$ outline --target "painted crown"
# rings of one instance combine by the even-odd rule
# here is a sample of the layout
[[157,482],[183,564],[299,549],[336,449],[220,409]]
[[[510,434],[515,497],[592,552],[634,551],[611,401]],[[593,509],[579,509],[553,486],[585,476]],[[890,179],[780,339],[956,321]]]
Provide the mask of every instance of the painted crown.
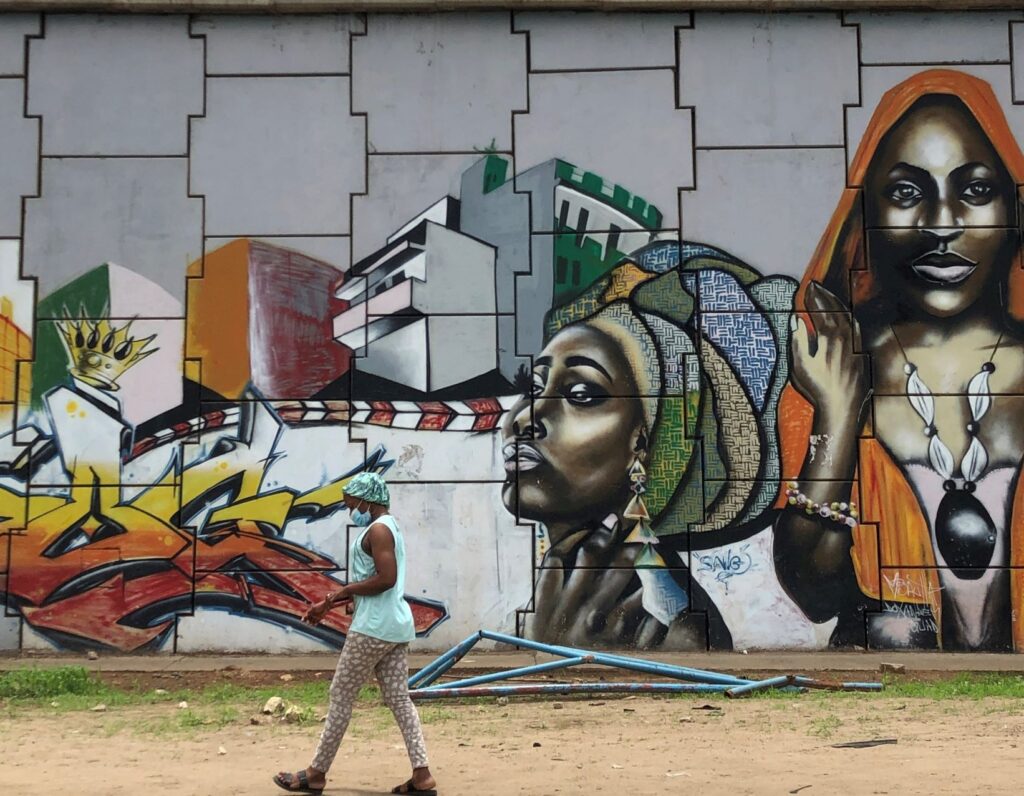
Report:
[[91,321],[84,318],[74,319],[65,311],[65,319],[55,322],[69,359],[69,371],[72,376],[92,386],[109,391],[115,391],[120,388],[116,381],[125,371],[159,349],[147,349],[148,345],[155,339],[156,335],[136,340],[130,333],[131,321],[118,329],[106,319]]

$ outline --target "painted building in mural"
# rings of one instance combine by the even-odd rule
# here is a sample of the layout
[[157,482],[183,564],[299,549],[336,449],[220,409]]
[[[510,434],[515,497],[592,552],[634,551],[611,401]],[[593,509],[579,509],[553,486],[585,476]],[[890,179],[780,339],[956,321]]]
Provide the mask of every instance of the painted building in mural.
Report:
[[299,621],[307,605],[347,576],[346,480],[366,469],[385,475],[409,545],[408,595],[422,648],[443,648],[482,626],[585,647],[674,650],[857,647],[995,651],[1024,649],[1024,433],[1024,265],[1022,261],[1024,13],[603,14],[486,13],[275,17],[0,14],[0,649],[304,651],[339,647],[352,618],[339,609],[316,629]]

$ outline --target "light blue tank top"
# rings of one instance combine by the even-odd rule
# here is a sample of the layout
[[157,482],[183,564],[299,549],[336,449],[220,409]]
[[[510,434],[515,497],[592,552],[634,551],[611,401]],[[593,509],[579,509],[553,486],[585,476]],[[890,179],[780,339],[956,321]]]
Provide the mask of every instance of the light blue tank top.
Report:
[[373,557],[364,550],[362,543],[372,524],[379,523],[386,525],[391,530],[394,540],[397,569],[396,582],[392,588],[380,594],[369,596],[354,596],[355,609],[350,631],[394,643],[410,642],[416,637],[411,609],[404,597],[405,587],[405,555],[404,540],[394,517],[388,514],[378,518],[355,538],[349,550],[349,580],[354,583],[366,580],[377,573]]

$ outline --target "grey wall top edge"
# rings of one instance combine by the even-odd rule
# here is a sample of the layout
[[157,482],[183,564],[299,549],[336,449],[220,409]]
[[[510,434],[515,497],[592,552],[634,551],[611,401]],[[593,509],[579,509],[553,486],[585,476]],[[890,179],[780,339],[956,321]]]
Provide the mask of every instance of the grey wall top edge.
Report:
[[0,0],[0,12],[26,11],[45,12],[105,12],[184,13],[195,12],[260,13],[395,12],[419,12],[500,9],[631,11],[680,10],[758,11],[810,11],[929,10],[936,11],[1018,9],[1024,8],[1024,0],[687,0],[680,2],[665,0],[29,0]]

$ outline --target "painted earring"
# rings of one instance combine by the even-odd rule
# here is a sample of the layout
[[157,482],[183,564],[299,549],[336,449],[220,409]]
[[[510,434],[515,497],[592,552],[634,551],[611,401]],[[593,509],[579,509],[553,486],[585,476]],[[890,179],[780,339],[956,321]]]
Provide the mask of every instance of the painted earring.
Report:
[[665,566],[665,562],[653,548],[659,541],[657,536],[650,528],[650,516],[643,497],[646,491],[646,471],[641,460],[646,456],[647,444],[646,438],[642,433],[634,449],[634,456],[628,471],[632,495],[622,518],[636,521],[630,533],[624,541],[629,544],[639,544],[643,545],[634,565],[637,568],[660,568]]
[[644,501],[643,496],[646,490],[646,472],[641,460],[646,454],[646,437],[641,433],[634,448],[632,462],[628,471],[632,496],[623,514],[624,519],[633,519],[642,522],[650,520]]

